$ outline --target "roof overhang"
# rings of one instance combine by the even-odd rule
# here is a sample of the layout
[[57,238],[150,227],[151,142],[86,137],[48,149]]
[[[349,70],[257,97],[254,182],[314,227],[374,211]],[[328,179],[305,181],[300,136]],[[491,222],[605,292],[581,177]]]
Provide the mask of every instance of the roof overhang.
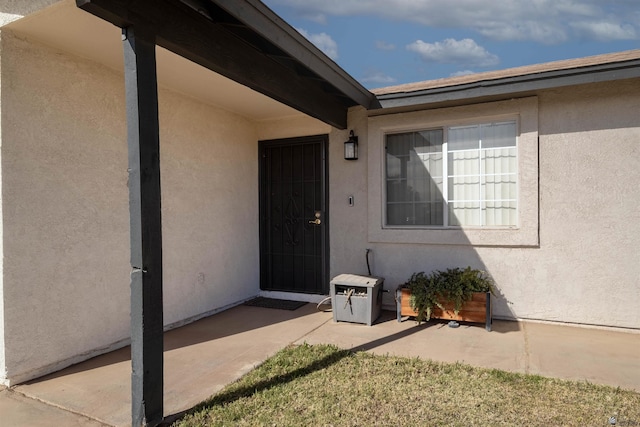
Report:
[[360,105],[368,109],[374,109],[380,107],[376,97],[261,2],[252,0],[75,0],[79,7],[121,28],[135,26],[138,32],[142,30],[153,36],[156,44],[178,55],[335,127],[343,129],[347,127],[347,109],[353,106]]
[[467,83],[428,88],[420,90],[388,93],[379,93],[377,97],[383,108],[375,111],[370,111],[370,115],[386,114],[419,109],[439,108],[443,107],[521,97],[534,95],[540,91],[556,88],[640,77],[640,57],[629,60],[611,63],[593,65],[575,68],[556,70],[498,78],[474,81]]

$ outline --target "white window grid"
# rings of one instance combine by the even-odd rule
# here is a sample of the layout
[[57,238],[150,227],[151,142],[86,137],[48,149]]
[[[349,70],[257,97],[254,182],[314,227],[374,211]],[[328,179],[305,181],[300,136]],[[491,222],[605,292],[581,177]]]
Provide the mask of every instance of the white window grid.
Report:
[[[518,175],[517,166],[515,172],[505,173],[486,173],[484,169],[483,152],[495,151],[504,149],[506,147],[496,147],[482,148],[482,139],[479,139],[479,148],[448,151],[448,140],[447,129],[445,129],[445,138],[442,149],[444,161],[443,162],[443,176],[446,177],[443,181],[443,217],[443,222],[446,226],[450,226],[449,217],[449,207],[455,203],[472,203],[477,204],[481,214],[479,227],[486,226],[486,209],[483,209],[487,202],[516,202],[517,207],[518,196],[517,195],[518,187],[516,184],[516,193],[514,198],[486,199],[486,185],[483,184],[483,178],[499,176],[504,177]],[[478,152],[478,174],[449,174],[448,167],[449,167],[448,156],[451,153],[460,153],[464,152]],[[449,187],[449,178],[478,178],[478,191],[479,197],[475,199],[454,199],[450,198]],[[517,135],[515,147],[517,151]]]
[[[486,199],[486,191],[482,183],[482,177],[499,176],[518,176],[519,168],[517,161],[515,172],[503,173],[485,173],[484,169],[482,152],[502,150],[507,147],[482,147],[482,138],[478,139],[479,144],[478,148],[456,150],[448,151],[448,132],[451,127],[443,127],[443,140],[441,152],[436,152],[416,153],[420,160],[424,161],[429,159],[429,157],[437,154],[441,155],[442,161],[442,178],[443,212],[443,226],[427,226],[430,227],[443,227],[461,228],[460,226],[450,225],[449,218],[449,208],[451,203],[478,203],[481,214],[481,223],[478,227],[486,227],[486,209],[482,208],[486,202],[516,202],[516,210],[519,210],[518,201],[518,197],[519,185],[516,185],[516,193],[514,198]],[[455,152],[457,153],[466,152],[478,152],[478,174],[466,174],[450,175],[448,169],[448,155]],[[479,198],[475,199],[449,199],[449,178],[463,178],[465,177],[478,177],[478,190]],[[516,154],[518,151],[518,136],[516,135],[514,146],[507,146],[516,148]],[[481,123],[484,124],[500,124],[498,123]],[[388,205],[390,202],[384,202]]]

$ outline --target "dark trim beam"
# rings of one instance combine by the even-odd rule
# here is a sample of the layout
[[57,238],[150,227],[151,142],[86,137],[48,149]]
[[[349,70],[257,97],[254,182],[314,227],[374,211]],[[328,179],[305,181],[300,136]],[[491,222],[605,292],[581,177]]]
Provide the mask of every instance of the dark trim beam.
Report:
[[156,426],[163,420],[163,321],[161,203],[158,103],[154,36],[131,26],[123,30],[128,145],[131,260],[131,329],[132,391],[132,426]]
[[280,19],[262,4],[254,1],[236,1],[226,4],[227,9],[221,9],[217,4],[223,2],[200,0],[76,0],[79,7],[120,27],[134,25],[151,29],[155,32],[157,44],[181,56],[302,112],[340,129],[345,129],[347,125],[346,115],[349,106],[362,105],[367,108],[378,105],[375,96],[363,88],[328,58]]
[[[301,63],[306,65],[319,76],[327,81],[335,83],[337,89],[352,99],[358,104],[368,109],[380,108],[376,98],[340,67],[334,62],[330,60],[309,41],[260,2],[255,0],[247,0],[242,5],[236,0],[214,0],[217,4],[263,37],[268,38],[282,50]],[[187,3],[194,0],[181,0]]]

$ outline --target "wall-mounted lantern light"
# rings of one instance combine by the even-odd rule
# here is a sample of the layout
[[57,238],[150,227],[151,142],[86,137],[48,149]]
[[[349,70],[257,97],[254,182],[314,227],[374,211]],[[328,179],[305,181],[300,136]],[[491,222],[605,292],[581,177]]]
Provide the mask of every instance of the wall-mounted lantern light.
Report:
[[350,132],[349,140],[344,143],[344,156],[345,160],[358,160],[358,137],[354,135],[353,129]]

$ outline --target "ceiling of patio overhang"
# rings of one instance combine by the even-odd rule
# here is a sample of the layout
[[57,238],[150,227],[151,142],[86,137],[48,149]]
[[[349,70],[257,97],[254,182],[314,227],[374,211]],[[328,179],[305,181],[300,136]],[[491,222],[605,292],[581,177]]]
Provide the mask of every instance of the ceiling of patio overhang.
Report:
[[[74,0],[64,0],[39,12],[9,24],[8,28],[22,36],[60,50],[101,63],[119,73],[123,71],[123,58],[121,30],[110,23],[78,8]],[[159,85],[176,91],[210,104],[238,114],[253,120],[267,120],[302,115],[300,111],[210,70],[157,45],[157,68]]]

